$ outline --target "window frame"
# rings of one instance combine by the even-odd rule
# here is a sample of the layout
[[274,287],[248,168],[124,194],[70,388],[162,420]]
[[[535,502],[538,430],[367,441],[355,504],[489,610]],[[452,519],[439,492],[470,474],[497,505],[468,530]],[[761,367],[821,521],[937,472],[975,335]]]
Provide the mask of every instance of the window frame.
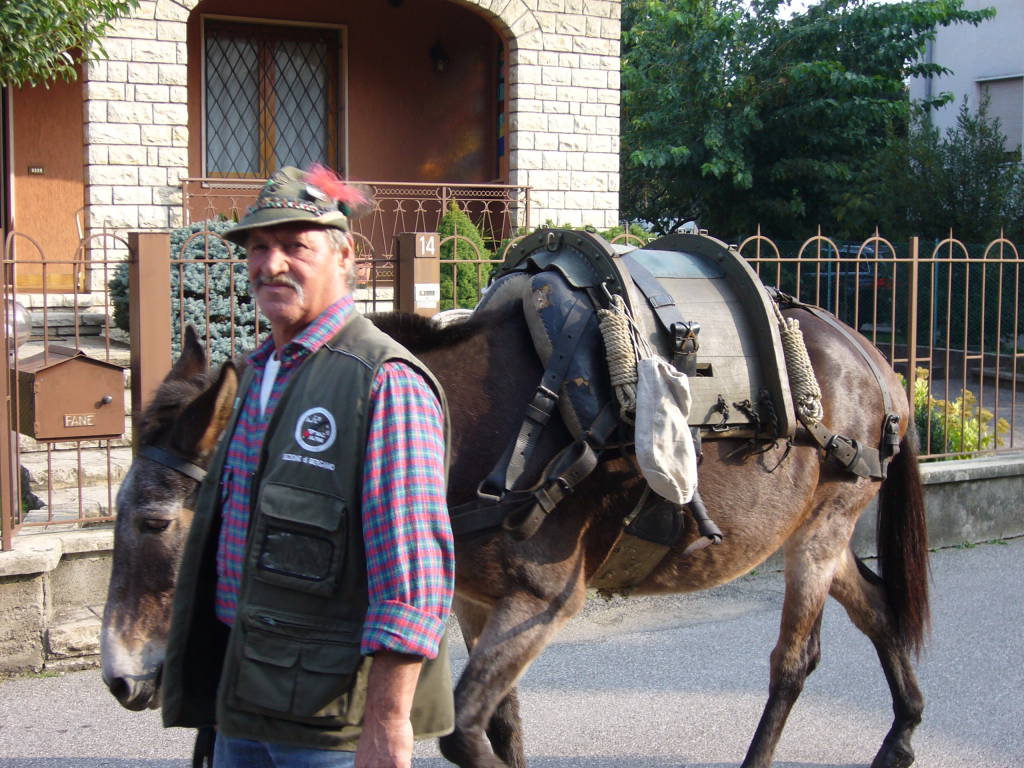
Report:
[[[336,169],[344,176],[348,165],[348,85],[347,78],[348,26],[341,24],[307,21],[244,17],[215,14],[202,14],[200,29],[200,134],[200,161],[201,175],[205,178],[220,178],[257,179],[269,177],[270,173],[264,175],[259,173],[218,172],[212,175],[208,167],[207,58],[207,29],[210,22],[224,27],[282,29],[289,28],[314,32],[318,30],[330,30],[336,33],[338,41],[338,50],[330,62],[333,69],[334,86],[327,95],[328,147],[327,165]],[[261,123],[266,120],[266,115],[261,115]],[[264,141],[261,128],[260,144]],[[260,165],[264,161],[261,150]]]
[[[1005,134],[1005,125],[1003,126],[1004,136],[1009,142],[1016,138],[1020,139],[1016,149],[1004,149],[1007,156],[1019,162],[1024,156],[1024,72],[1004,75],[981,77],[975,79],[975,90],[978,106],[987,94],[991,96],[990,88],[993,84],[1013,82],[1019,84],[1022,110],[1016,119],[1015,128],[1019,129],[1017,137],[1012,137]],[[989,111],[989,118],[1000,116]]]

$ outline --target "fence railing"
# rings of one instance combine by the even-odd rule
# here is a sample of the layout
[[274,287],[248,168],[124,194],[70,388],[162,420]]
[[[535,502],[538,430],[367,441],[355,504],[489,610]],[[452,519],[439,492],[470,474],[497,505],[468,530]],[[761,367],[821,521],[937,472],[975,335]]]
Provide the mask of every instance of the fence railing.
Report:
[[[6,551],[16,530],[40,530],[97,523],[112,520],[116,491],[130,456],[130,424],[111,429],[122,436],[91,439],[54,439],[35,436],[39,422],[55,416],[35,409],[59,407],[69,433],[90,431],[73,425],[90,423],[100,403],[87,403],[88,409],[68,408],[64,391],[48,397],[49,387],[42,388],[43,377],[63,364],[69,350],[81,351],[108,374],[117,366],[127,369],[131,363],[127,340],[112,324],[112,307],[106,285],[124,259],[129,242],[116,234],[100,231],[81,239],[75,254],[63,259],[43,254],[33,239],[15,231],[7,234],[0,263],[0,320],[0,360],[7,361],[8,375],[0,376],[0,505],[0,542]],[[130,409],[122,373],[112,374],[121,389],[103,393],[112,399],[105,407]],[[32,293],[17,293],[18,271],[24,269],[32,270]],[[79,389],[90,385],[89,368],[72,372],[70,385]],[[31,318],[29,327],[17,322],[18,316]],[[68,275],[77,290],[67,293]],[[25,307],[27,315],[15,310]]]
[[[34,327],[27,333],[15,324],[0,337],[0,358],[9,354],[11,377],[0,377],[0,435],[9,435],[0,466],[2,546],[8,550],[14,532],[87,525],[112,519],[117,488],[131,459],[131,418],[120,437],[89,440],[38,440],[18,432],[24,396],[15,374],[26,359],[42,353],[55,343],[81,350],[94,359],[131,368],[131,395],[125,390],[126,411],[135,410],[172,361],[171,345],[185,322],[196,323],[218,360],[251,348],[266,330],[248,299],[244,258],[215,232],[198,231],[172,242],[166,233],[133,233],[128,240],[105,232],[88,237],[72,258],[62,262],[12,248],[18,233],[10,233],[0,266],[0,317],[9,317],[16,300],[31,308]],[[765,281],[805,301],[821,305],[867,336],[907,379],[926,460],[1024,450],[1024,320],[1021,303],[1023,261],[1015,244],[1001,239],[977,248],[952,239],[895,243],[876,236],[862,243],[842,243],[820,235],[801,243],[775,243],[757,234],[735,244]],[[472,306],[505,252],[485,242],[486,254],[469,232],[457,231],[440,240],[443,306]],[[382,258],[372,247],[359,249],[369,279],[356,296],[365,311],[394,309],[397,259],[390,244]],[[16,271],[28,262],[41,274],[42,291],[29,294],[16,291]],[[113,320],[114,304],[134,295],[133,331],[130,335]],[[48,271],[80,275],[78,294],[49,289]],[[147,337],[146,325],[168,327],[167,317],[175,317],[174,330]],[[32,510],[31,495],[46,505]],[[506,232],[500,244],[507,248],[512,241]],[[164,300],[138,299],[143,292]],[[122,279],[126,287],[110,291]]]
[[[442,219],[453,203],[471,218],[491,251],[496,253],[502,243],[530,222],[530,187],[495,184],[442,184],[399,182],[353,181],[369,190],[374,201],[372,210],[353,222],[353,232],[361,252],[382,260],[391,254],[395,235],[406,232],[437,232]],[[220,219],[238,220],[255,200],[264,180],[236,179],[187,178],[182,181],[183,223]],[[381,279],[388,279],[383,262],[379,270]]]
[[953,238],[927,242],[915,237],[905,244],[895,243],[876,235],[859,244],[840,243],[819,234],[803,243],[775,243],[757,234],[737,246],[766,282],[804,301],[824,307],[869,338],[906,379],[908,396],[914,403],[923,457],[937,459],[1024,449],[1024,323],[1021,301],[1023,259],[1014,243],[1001,238],[983,246],[971,246]]

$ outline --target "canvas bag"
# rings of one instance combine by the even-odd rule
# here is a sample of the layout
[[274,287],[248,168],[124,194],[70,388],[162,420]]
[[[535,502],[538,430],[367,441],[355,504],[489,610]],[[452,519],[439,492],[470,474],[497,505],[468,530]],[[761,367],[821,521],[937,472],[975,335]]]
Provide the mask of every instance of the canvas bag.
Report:
[[678,505],[690,502],[697,485],[696,455],[688,420],[691,398],[687,376],[657,356],[639,360],[637,368],[638,377],[635,428],[635,449],[641,472],[654,492]]

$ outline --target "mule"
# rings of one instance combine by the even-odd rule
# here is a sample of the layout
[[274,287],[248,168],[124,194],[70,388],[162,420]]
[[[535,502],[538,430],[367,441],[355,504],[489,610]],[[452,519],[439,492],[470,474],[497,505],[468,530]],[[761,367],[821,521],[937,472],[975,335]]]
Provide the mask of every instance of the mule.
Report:
[[[910,738],[922,715],[923,701],[911,660],[921,649],[929,622],[926,530],[914,440],[905,433],[911,416],[899,380],[876,349],[853,331],[844,334],[808,312],[792,309],[800,319],[811,361],[819,375],[828,426],[867,445],[878,445],[885,413],[880,385],[855,344],[875,358],[900,419],[900,448],[884,482],[855,477],[823,458],[817,446],[800,430],[790,450],[781,446],[753,455],[736,439],[705,440],[699,476],[701,495],[725,537],[721,544],[687,553],[699,534],[691,519],[667,556],[634,591],[640,595],[705,590],[744,575],[781,547],[784,554],[785,591],[779,637],[771,655],[769,697],[742,766],[768,768],[788,714],[820,657],[820,630],[825,599],[832,595],[875,646],[892,696],[894,718],[871,767],[904,768],[915,760]],[[456,765],[492,768],[525,766],[515,692],[516,681],[557,632],[585,604],[588,581],[610,550],[626,514],[645,487],[628,447],[608,451],[597,468],[545,520],[536,534],[522,541],[499,528],[456,540],[456,611],[470,654],[455,690],[456,730],[441,740],[442,754]],[[451,407],[452,441],[449,504],[471,500],[484,473],[495,463],[517,431],[524,408],[542,373],[519,306],[514,303],[476,313],[466,322],[443,328],[415,316],[396,314],[377,317],[374,322],[404,344],[434,372],[444,387]],[[141,455],[133,464],[119,494],[114,566],[102,635],[104,677],[112,693],[129,709],[157,705],[160,667],[176,564],[190,519],[188,503],[196,482]],[[215,376],[204,376],[205,357],[193,333],[188,335],[182,356],[143,417],[140,439],[199,465],[207,458],[235,394],[237,375],[229,363]],[[856,519],[879,493],[879,575],[871,571],[850,549]],[[568,439],[555,428],[543,437],[534,456],[548,457]]]

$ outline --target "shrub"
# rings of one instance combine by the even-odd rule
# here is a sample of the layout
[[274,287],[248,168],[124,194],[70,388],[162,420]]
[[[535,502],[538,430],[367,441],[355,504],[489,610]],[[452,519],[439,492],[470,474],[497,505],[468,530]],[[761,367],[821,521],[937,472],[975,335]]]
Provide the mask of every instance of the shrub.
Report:
[[[471,263],[457,268],[457,284],[453,288],[455,265],[447,262],[459,260],[486,260],[494,258],[480,232],[467,213],[459,208],[453,200],[439,225],[439,237],[442,242],[440,256],[441,261],[440,272],[441,309],[472,308],[478,301],[482,289],[489,280],[493,265],[489,263]],[[450,236],[451,240],[444,242]]]
[[[172,230],[170,238],[171,262],[172,350],[174,357],[178,354],[183,322],[193,324],[202,335],[209,335],[208,353],[212,365],[217,365],[237,353],[256,346],[256,308],[249,294],[247,273],[243,254],[236,248],[233,257],[227,243],[220,235],[235,225],[230,221],[207,220]],[[109,284],[115,325],[124,330],[129,331],[129,300],[128,267],[126,263],[119,266]]]
[[1003,418],[996,419],[991,411],[980,407],[974,394],[964,388],[955,400],[947,401],[936,398],[930,394],[929,373],[926,369],[917,368],[914,386],[914,412],[915,422],[923,444],[924,452],[955,454],[946,458],[968,458],[979,451],[997,447],[1003,444],[1002,436],[1010,431],[1010,424]]

